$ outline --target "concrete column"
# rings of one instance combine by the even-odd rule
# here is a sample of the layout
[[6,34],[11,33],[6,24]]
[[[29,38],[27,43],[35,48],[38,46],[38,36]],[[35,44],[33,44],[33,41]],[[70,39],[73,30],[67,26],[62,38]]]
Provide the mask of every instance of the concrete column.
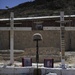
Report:
[[12,11],[10,14],[10,28],[11,26],[10,35],[10,64],[13,64],[14,62],[14,29],[13,31],[14,27],[14,22],[13,17],[14,19],[14,13]]
[[64,12],[60,12],[60,17],[61,15],[60,20],[60,36],[61,48],[61,66],[64,67],[65,67],[65,31],[64,22],[65,24],[64,17]]

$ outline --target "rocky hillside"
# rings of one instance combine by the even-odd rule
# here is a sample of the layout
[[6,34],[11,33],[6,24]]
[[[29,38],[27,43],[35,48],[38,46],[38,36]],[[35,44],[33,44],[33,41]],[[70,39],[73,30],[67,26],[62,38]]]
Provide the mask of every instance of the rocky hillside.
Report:
[[59,13],[61,10],[65,11],[65,14],[74,14],[75,12],[75,0],[36,0],[32,2],[27,2],[20,4],[19,5],[9,9],[4,10],[0,10],[0,18],[9,17],[9,12],[13,11],[15,13],[15,17],[22,17],[35,16],[39,16],[52,15],[59,15]]

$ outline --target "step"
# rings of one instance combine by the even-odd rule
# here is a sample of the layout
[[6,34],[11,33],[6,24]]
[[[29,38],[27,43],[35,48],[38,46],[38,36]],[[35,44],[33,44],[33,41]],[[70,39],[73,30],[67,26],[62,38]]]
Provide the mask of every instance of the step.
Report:
[[[0,50],[0,60],[10,60],[10,50]],[[23,52],[24,54],[24,50],[14,50],[14,59],[18,59],[16,58],[20,59],[19,58],[24,56]]]
[[[6,53],[10,53],[10,50],[0,50],[0,55],[2,52],[2,54]],[[14,50],[14,53],[18,54],[16,53],[20,54],[18,53],[23,53],[25,51],[23,50]]]
[[[0,56],[5,57],[10,57],[10,54],[0,54]],[[23,56],[25,54],[20,53],[22,54],[14,54],[14,57],[19,56]]]

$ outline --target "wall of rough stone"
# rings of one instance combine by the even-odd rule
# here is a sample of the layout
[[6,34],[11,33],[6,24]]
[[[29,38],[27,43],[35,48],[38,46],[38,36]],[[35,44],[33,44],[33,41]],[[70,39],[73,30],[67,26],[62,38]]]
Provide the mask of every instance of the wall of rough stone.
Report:
[[15,34],[15,49],[20,49],[31,48],[36,46],[36,42],[33,41],[33,34],[36,33],[40,33],[42,35],[43,39],[42,41],[39,41],[39,46],[42,47],[54,47],[59,48],[60,46],[60,37],[59,33],[60,35],[59,31],[25,31],[27,32],[20,31],[16,31]]
[[[42,35],[43,39],[42,41],[39,41],[39,59],[40,57],[39,61],[42,62],[44,62],[44,59],[47,58],[53,58],[55,62],[56,61],[60,61],[60,31],[54,31],[56,30],[52,31],[53,30],[43,31],[42,30],[40,31],[37,30],[37,31],[32,30],[34,31],[15,31],[14,36],[14,47],[15,51],[16,49],[20,50],[24,50],[25,51],[24,56],[24,57],[28,58],[26,57],[31,57],[33,62],[36,62],[36,43],[37,42],[33,41],[33,34],[36,33],[40,33]],[[72,50],[75,50],[75,34],[74,36],[75,32],[75,31],[70,31],[72,32],[66,31],[65,32],[65,49],[68,50],[70,49],[70,45]],[[9,35],[9,31],[0,31],[0,49],[4,49],[2,50],[7,49],[7,51],[10,47],[8,46],[10,46],[9,41],[9,37],[10,39]],[[70,42],[71,44],[72,45],[69,44]]]
[[66,50],[72,50],[70,51],[75,50],[75,31],[68,31],[66,32],[65,33],[65,46]]
[[[25,50],[25,48],[32,48],[36,47],[36,43],[37,42],[33,41],[33,34],[36,33],[40,33],[42,35],[43,39],[43,40],[39,42],[39,47],[53,47],[61,49],[60,48],[60,32],[58,31],[50,31],[52,30],[46,31],[44,31],[40,30],[42,31],[35,30],[37,31],[32,30],[34,31],[15,31],[14,38],[14,48],[17,49]],[[9,49],[9,32],[7,31],[0,31],[0,49]],[[66,31],[65,34],[65,46],[66,50],[68,50],[70,45],[69,42],[70,41],[69,38],[69,32],[70,34],[71,42],[71,46],[72,50],[75,50],[75,34],[74,36],[75,32],[75,31],[71,31],[71,32]]]
[[3,49],[9,49],[9,40],[10,36],[9,38],[9,32],[7,31],[0,31],[0,50]]

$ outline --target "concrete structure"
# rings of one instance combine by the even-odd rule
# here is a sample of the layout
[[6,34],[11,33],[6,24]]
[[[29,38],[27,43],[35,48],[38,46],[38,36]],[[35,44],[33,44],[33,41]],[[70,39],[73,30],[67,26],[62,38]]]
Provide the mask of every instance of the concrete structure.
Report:
[[[33,75],[33,72],[35,68],[31,67],[13,67],[7,66],[6,68],[0,67],[0,75],[7,75],[5,74],[10,75],[28,75],[26,74],[30,75]],[[69,68],[65,69],[57,68],[47,68],[43,67],[41,68],[40,68],[42,72],[42,74],[40,75],[45,75],[49,73],[56,73],[58,75],[75,75],[75,68]]]
[[[15,19],[14,17],[14,20],[13,20],[13,16],[11,14],[11,22],[10,22],[11,24],[8,23],[8,19],[0,19],[1,27],[0,31],[3,32],[2,34],[1,32],[1,37],[2,35],[5,36],[1,38],[1,42],[3,38],[3,43],[5,47],[5,43],[7,44],[8,41],[6,43],[6,39],[7,41],[6,36],[7,36],[8,40],[11,39],[10,40],[9,46],[10,45],[9,47],[8,45],[8,49],[10,49],[10,64],[13,64],[14,65],[11,65],[13,66],[8,66],[9,64],[8,65],[4,64],[6,65],[1,65],[0,68],[0,75],[23,75],[23,74],[26,75],[33,75],[34,70],[36,67],[31,66],[27,67],[23,66],[25,67],[15,65],[13,63],[14,63],[14,59],[13,59],[14,57],[13,52],[14,54],[14,50],[16,47],[17,44],[13,44],[15,43],[16,40],[16,43],[20,44],[21,47],[21,44],[22,43],[18,43],[19,40],[20,42],[21,40],[23,44],[22,45],[26,45],[24,48],[33,48],[34,50],[34,46],[35,46],[31,40],[32,39],[30,39],[32,34],[30,33],[34,33],[37,32],[41,33],[44,39],[45,40],[41,43],[40,41],[40,48],[42,47],[46,47],[47,50],[48,47],[52,47],[56,49],[59,48],[60,50],[61,46],[60,48],[60,41],[62,40],[59,40],[60,38],[60,26],[57,24],[59,27],[58,27],[55,25],[51,30],[51,26],[50,23],[48,23],[49,21],[49,20],[53,19],[57,19],[58,21],[59,16],[52,17],[46,16],[48,17],[40,17],[26,18],[26,19],[24,18],[20,19],[22,18],[17,18]],[[42,73],[41,75],[45,75],[49,73],[54,73],[58,75],[75,75],[75,68],[69,68],[65,66],[65,68],[64,69],[62,68],[50,68],[44,67],[40,66],[42,67],[37,67],[40,68]],[[68,27],[68,28],[66,27],[65,29],[67,34],[68,31],[75,32],[73,31],[71,30],[75,30],[75,28],[71,27],[72,28]],[[25,20],[30,22],[27,22],[27,23],[26,25],[25,23],[25,28],[23,28],[24,26],[24,24],[23,25],[23,27],[19,27],[25,22],[23,21]],[[72,48],[73,44],[72,46],[72,40],[75,41],[72,39],[71,38],[70,36],[70,43],[69,43]],[[20,33],[19,37],[15,35],[15,32]],[[55,20],[51,20],[53,21],[51,24],[56,24]],[[46,52],[48,56],[48,53],[50,53],[49,51],[53,50],[51,49],[47,52]],[[24,35],[22,36],[26,36],[25,39],[24,41],[24,37],[20,36],[22,35],[21,34]],[[44,54],[44,52],[42,52],[43,50],[40,53],[40,54]],[[16,23],[12,21],[16,20],[17,23]],[[65,42],[67,39],[68,38],[65,38]],[[25,32],[25,34],[22,34],[23,32]],[[48,25],[44,25],[44,24],[48,24]],[[17,38],[13,38],[16,36]],[[19,22],[23,22],[22,23],[19,23]],[[5,35],[4,34],[6,34],[7,32],[7,35]],[[16,39],[21,38],[18,40]],[[68,18],[69,17],[65,16],[66,17]],[[47,23],[44,22],[47,21]],[[18,26],[15,25],[18,24]],[[71,35],[72,37],[71,33],[69,36]],[[23,38],[23,42],[22,39],[22,37]],[[19,46],[18,44],[17,48]],[[6,49],[7,48],[3,47],[4,48]],[[28,26],[28,23],[30,23],[29,24]],[[35,25],[33,24],[36,23]],[[29,26],[30,25],[31,23],[31,26]],[[45,31],[42,30],[44,29]],[[25,44],[24,43],[24,42],[25,40]],[[74,17],[73,15],[72,17]],[[21,33],[21,32],[22,30],[22,33]],[[9,33],[10,31],[10,35]],[[58,31],[58,35],[57,33]],[[66,34],[65,36],[67,36]],[[13,40],[15,39],[15,41]],[[58,39],[59,41],[58,43]],[[65,63],[63,64],[65,65]],[[59,35],[59,38],[58,37]],[[27,43],[29,44],[26,44]],[[15,45],[15,48],[14,47]],[[49,55],[50,57],[50,54]]]
[[[56,22],[56,21],[60,20],[60,16],[44,16],[42,17],[35,17],[19,18],[14,18],[14,25],[13,29],[14,33],[14,39],[13,43],[14,41],[13,47],[14,45],[14,50],[16,49],[21,50],[25,50],[25,52],[27,48],[33,48],[34,50],[35,46],[35,45],[33,41],[32,40],[32,36],[33,34],[38,32],[39,33],[43,36],[43,41],[38,43],[40,44],[40,48],[45,47],[46,47],[45,49],[47,49],[47,47],[53,47],[54,47],[56,51],[58,47],[59,49],[58,49],[60,53],[60,25],[60,24]],[[11,33],[11,28],[9,20],[9,18],[7,19],[0,19],[0,38],[1,40],[0,45],[0,49],[4,49],[6,50],[11,49],[9,38],[11,37],[9,33]],[[69,50],[69,46],[71,46],[70,50],[71,49],[74,50],[75,48],[74,43],[75,45],[74,38],[74,33],[75,33],[74,29],[75,31],[74,22],[75,15],[71,15],[70,19],[72,19],[71,27],[67,26],[70,24],[68,23],[66,23],[65,26],[65,31],[66,29],[65,34],[65,39],[66,43],[65,44],[66,50]],[[69,16],[67,15],[66,15],[64,16],[67,21]],[[69,37],[69,31],[71,32],[70,35],[71,36],[73,37]],[[48,51],[48,52],[49,53],[51,50]]]
[[[13,31],[14,29],[14,49],[21,49],[25,50],[23,49],[30,47],[28,48],[32,48],[36,46],[35,45],[32,40],[32,35],[37,32],[42,34],[44,38],[44,40],[41,44],[40,42],[41,45],[39,46],[44,47],[53,47],[60,48],[60,30],[59,32],[60,28],[60,24],[55,22],[59,20],[60,20],[60,16],[46,16],[42,17],[35,17],[19,18],[14,18],[15,22],[14,20],[15,23]],[[0,45],[0,49],[9,49],[10,45],[9,47],[9,29],[10,31],[9,19],[0,19],[0,38],[1,40]],[[69,23],[66,23],[65,26],[66,26],[65,28],[66,32],[65,36],[66,44],[65,42],[66,48],[66,50],[69,50],[69,30],[71,33],[70,35],[72,36],[71,39],[71,47],[73,51],[75,48],[74,43],[75,45],[74,38],[75,36],[73,34],[75,33],[74,20],[75,16],[73,15],[72,14],[70,20],[71,18],[72,22],[70,26],[69,27]],[[66,18],[65,19],[69,20],[68,19],[68,15],[64,17]],[[39,24],[36,24],[37,23]],[[7,31],[4,31],[5,30]],[[48,34],[50,35],[47,35]]]

